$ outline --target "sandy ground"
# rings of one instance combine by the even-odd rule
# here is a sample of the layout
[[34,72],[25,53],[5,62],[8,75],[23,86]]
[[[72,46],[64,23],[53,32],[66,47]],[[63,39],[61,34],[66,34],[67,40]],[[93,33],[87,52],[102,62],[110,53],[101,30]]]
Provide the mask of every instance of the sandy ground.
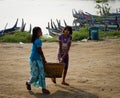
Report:
[[[120,98],[120,39],[106,39],[102,41],[75,42],[73,42],[71,47],[70,54],[70,61],[69,68],[66,80],[70,85],[71,86],[65,86],[61,84],[61,78],[57,78],[57,84],[53,84],[49,78],[46,78],[46,82],[47,86],[51,93],[50,95],[43,95],[40,88],[36,88],[32,86],[32,91],[27,91],[25,84],[30,75],[29,72],[29,55],[31,48],[31,44],[7,43],[0,43],[0,98]],[[57,62],[56,56],[57,54],[58,43],[54,42],[52,43],[43,43],[43,50],[45,55],[48,62]]]

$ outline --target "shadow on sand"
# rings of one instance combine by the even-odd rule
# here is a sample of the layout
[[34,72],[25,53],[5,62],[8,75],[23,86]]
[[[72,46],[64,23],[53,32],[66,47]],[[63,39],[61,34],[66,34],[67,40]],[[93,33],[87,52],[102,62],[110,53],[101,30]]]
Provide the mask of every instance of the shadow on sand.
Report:
[[55,85],[61,89],[63,90],[58,90],[55,92],[51,94],[47,95],[40,93],[34,93],[33,91],[29,91],[29,93],[37,98],[99,98],[99,97],[93,94],[82,90],[71,86]]

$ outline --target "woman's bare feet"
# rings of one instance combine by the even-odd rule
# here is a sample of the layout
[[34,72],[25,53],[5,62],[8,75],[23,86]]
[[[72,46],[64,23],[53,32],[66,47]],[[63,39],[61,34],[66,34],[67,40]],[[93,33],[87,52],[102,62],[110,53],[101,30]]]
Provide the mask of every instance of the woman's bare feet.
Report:
[[56,84],[56,78],[51,78],[52,82]]
[[60,83],[67,86],[69,86],[69,84],[65,82]]
[[31,85],[27,82],[26,81],[26,86],[27,90],[31,90]]
[[45,89],[42,89],[43,94],[50,94],[49,90]]

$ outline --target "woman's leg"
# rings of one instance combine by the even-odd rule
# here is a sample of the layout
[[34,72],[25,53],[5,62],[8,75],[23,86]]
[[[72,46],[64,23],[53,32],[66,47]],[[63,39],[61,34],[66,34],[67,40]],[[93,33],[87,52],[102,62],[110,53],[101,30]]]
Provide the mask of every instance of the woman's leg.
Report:
[[31,75],[29,80],[26,82],[26,86],[27,90],[31,90],[31,84],[35,81],[37,80],[37,76],[35,72],[38,72],[34,69],[37,69],[36,64],[36,62],[34,61],[30,61],[30,75]]
[[[52,82],[56,84],[56,78],[51,78]],[[57,58],[58,56],[58,60],[60,63],[60,59],[61,57],[59,53],[58,55]]]
[[44,66],[42,62],[41,61],[37,61],[38,63],[39,76],[39,81],[38,79],[39,83],[39,84],[42,88],[42,92],[45,94],[50,94],[49,90],[46,89],[45,74],[44,73]]
[[62,84],[66,85],[70,85],[69,84],[65,82],[67,81],[65,81],[68,69],[69,56],[68,54],[64,60],[65,66],[63,72],[63,77]]
[[56,84],[56,78],[51,78],[52,82]]

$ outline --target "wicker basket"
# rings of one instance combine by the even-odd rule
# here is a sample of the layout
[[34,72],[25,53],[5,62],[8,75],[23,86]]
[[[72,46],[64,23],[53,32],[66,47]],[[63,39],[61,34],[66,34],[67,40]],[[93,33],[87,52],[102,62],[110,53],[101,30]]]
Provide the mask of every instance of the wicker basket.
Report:
[[46,63],[45,66],[45,77],[52,78],[61,78],[62,77],[63,67],[64,69],[64,64],[62,63]]

